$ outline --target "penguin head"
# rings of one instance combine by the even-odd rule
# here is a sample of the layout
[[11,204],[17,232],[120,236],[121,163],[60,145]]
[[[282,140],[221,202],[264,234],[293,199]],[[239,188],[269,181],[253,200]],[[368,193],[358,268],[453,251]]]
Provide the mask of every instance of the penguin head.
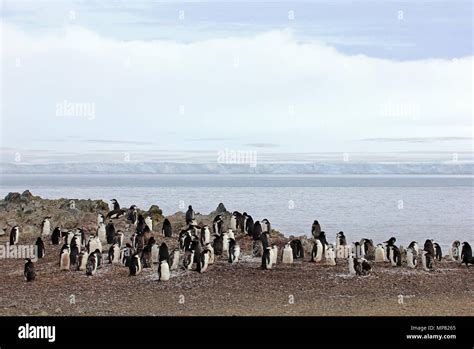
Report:
[[25,260],[25,264],[30,263],[31,263],[31,259],[30,258],[26,258]]

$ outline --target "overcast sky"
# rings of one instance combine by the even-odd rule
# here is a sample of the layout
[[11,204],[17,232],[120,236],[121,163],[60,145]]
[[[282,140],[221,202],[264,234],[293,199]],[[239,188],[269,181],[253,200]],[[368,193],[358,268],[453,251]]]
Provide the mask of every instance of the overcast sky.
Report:
[[77,2],[59,1],[3,1],[1,12],[1,138],[3,161],[10,161],[13,153],[19,152],[66,160],[73,153],[100,154],[106,162],[108,152],[159,152],[170,155],[179,152],[214,152],[225,148],[238,150],[255,149],[265,153],[442,151],[451,152],[472,152],[473,106],[472,1],[336,1],[303,2],[204,2],[114,1]]

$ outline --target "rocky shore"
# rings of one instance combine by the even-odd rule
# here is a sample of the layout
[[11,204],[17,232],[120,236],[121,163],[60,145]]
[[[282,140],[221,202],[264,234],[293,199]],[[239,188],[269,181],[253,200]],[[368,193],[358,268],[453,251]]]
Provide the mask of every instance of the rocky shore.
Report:
[[[454,262],[445,261],[437,262],[433,271],[427,272],[419,268],[393,267],[388,263],[376,263],[368,276],[352,276],[348,275],[347,260],[338,260],[337,266],[326,266],[309,262],[309,257],[289,265],[279,263],[271,270],[260,270],[260,259],[251,257],[251,239],[238,232],[236,239],[241,247],[243,256],[238,264],[229,264],[225,258],[220,259],[203,274],[184,270],[173,271],[170,281],[158,282],[156,267],[145,269],[137,277],[129,277],[127,268],[106,262],[96,275],[89,277],[78,271],[58,271],[60,245],[55,246],[45,237],[46,256],[36,262],[37,279],[29,284],[23,280],[23,259],[0,259],[0,315],[202,315],[440,315],[474,315],[474,271]],[[97,213],[106,214],[110,207],[103,200],[42,199],[26,191],[22,193],[9,193],[0,203],[0,227],[5,231],[0,237],[0,245],[6,245],[11,226],[20,225],[20,244],[33,244],[41,231],[40,225],[44,217],[51,216],[52,228],[59,226],[64,229],[82,228],[89,233],[97,229]],[[170,221],[175,235],[171,238],[164,238],[160,233],[164,215],[157,204],[140,213],[153,217],[153,234],[158,243],[165,241],[170,248],[177,246],[177,233],[186,226],[184,212],[179,212],[167,217]],[[214,217],[220,213],[228,223],[231,213],[221,204],[210,214],[195,214],[198,224],[211,224]],[[113,221],[116,227],[124,232],[128,240],[135,229],[124,217]],[[279,246],[280,251],[289,239],[273,230],[270,241]],[[311,247],[311,239],[300,237],[306,250]]]

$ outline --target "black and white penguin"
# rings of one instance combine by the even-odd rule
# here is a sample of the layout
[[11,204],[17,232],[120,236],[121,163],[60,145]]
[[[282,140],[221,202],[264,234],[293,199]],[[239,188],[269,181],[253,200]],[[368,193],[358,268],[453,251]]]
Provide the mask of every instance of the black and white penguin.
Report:
[[97,218],[97,223],[98,227],[101,223],[104,223],[105,218],[103,214],[102,213],[98,213]]
[[195,217],[195,213],[192,207],[192,205],[189,205],[185,217],[186,221],[186,225],[188,225],[192,223]]
[[45,246],[43,241],[41,237],[38,237],[35,244],[36,245],[36,249],[37,257],[39,258],[43,258],[45,255]]
[[395,246],[396,239],[395,237],[391,237],[391,238],[384,242],[385,246],[385,251],[386,253],[385,258],[386,261],[390,261],[389,253],[390,251],[390,246]]
[[141,261],[139,256],[136,252],[131,258],[129,265],[129,276],[135,276],[139,274],[141,274],[140,273],[142,269]]
[[142,235],[144,233],[146,225],[145,220],[143,216],[144,215],[139,214],[138,217],[136,227],[136,232],[138,235]]
[[381,263],[385,262],[386,258],[385,248],[383,244],[378,244],[376,248],[375,249],[375,262],[377,263]]
[[459,240],[454,240],[456,241],[453,241],[449,250],[449,259],[453,261],[456,261],[461,262],[461,244]]
[[166,217],[163,223],[162,230],[162,234],[166,237],[172,237],[172,226],[170,222]]
[[158,275],[158,280],[163,281],[168,281],[170,278],[170,272],[169,261],[170,257],[168,249],[166,243],[162,243],[160,246],[159,250]]
[[36,274],[34,264],[31,260],[31,259],[27,258],[29,259],[25,259],[24,271],[24,275],[25,279],[27,282],[34,281],[36,277]]
[[360,243],[360,244],[364,258],[370,261],[373,261],[375,258],[375,248],[373,242],[373,240],[365,238],[363,238]]
[[401,266],[401,255],[400,250],[397,246],[393,245],[388,245],[389,260],[392,266]]
[[51,216],[50,218],[49,216],[44,218],[41,224],[42,236],[49,236],[51,232],[51,226],[50,222]]
[[135,240],[135,244],[134,248],[135,248],[137,253],[141,253],[143,249],[145,246],[145,239],[143,235],[138,235],[138,233]]
[[202,245],[206,245],[206,244],[210,243],[211,235],[209,227],[206,225],[204,225],[201,229],[200,240]]
[[206,272],[208,267],[210,263],[209,262],[210,258],[211,250],[205,247],[201,254],[201,265],[202,263],[201,269],[201,273],[202,273]]
[[[200,242],[197,238],[192,241],[192,248],[191,246],[192,251],[193,259],[191,264],[196,264],[196,271],[201,272],[202,265],[201,261],[202,247]],[[192,267],[192,265],[191,268],[187,268],[189,269],[193,268]]]
[[319,239],[315,239],[315,240],[311,254],[311,262],[321,262],[323,254],[323,246],[320,240]]
[[336,252],[337,256],[343,256],[345,255],[345,251],[343,250],[347,244],[346,238],[342,230],[340,232],[336,234]]
[[292,241],[291,239],[290,245],[293,251],[293,259],[303,259],[304,257],[304,250],[302,245],[301,240],[297,239],[293,239]]
[[419,246],[417,242],[416,241],[412,241],[408,246],[407,249],[412,249],[412,251],[414,255],[414,256],[418,256],[419,252]]
[[145,217],[145,223],[147,227],[148,227],[150,231],[153,231],[153,221],[151,217],[150,216],[146,216],[148,217]]
[[320,233],[321,233],[321,227],[318,221],[316,220],[314,220],[311,231],[313,238],[316,239],[318,238]]
[[80,250],[78,247],[77,241],[76,237],[74,237],[71,242],[70,249],[70,266],[76,266],[77,264],[77,260]]
[[107,213],[106,218],[114,219],[119,218],[125,215],[126,214],[126,210],[120,208],[120,206],[117,200],[116,199],[112,199],[111,201],[113,206],[113,208],[111,211]]
[[118,245],[120,249],[121,248],[122,248],[124,240],[124,235],[122,231],[120,230],[119,229],[116,233],[113,243]]
[[[253,226],[252,236],[254,241],[259,240],[262,234],[263,234],[263,230],[262,226],[259,221],[256,221]],[[263,240],[261,240],[262,242],[263,244]],[[265,248],[269,246],[267,244],[267,246]]]
[[126,243],[126,244],[121,250],[120,260],[122,265],[128,267],[129,267],[130,263],[132,257],[135,253],[134,249],[130,243]]
[[51,241],[53,245],[58,245],[61,239],[61,229],[58,227],[56,227],[53,231],[53,232],[51,236]]
[[135,205],[131,205],[128,211],[127,217],[127,221],[134,225],[137,224],[138,215],[137,206]]
[[170,256],[170,263],[169,261],[170,266],[170,270],[177,270],[179,266],[180,256],[180,252],[179,248],[176,248]]
[[212,247],[213,247],[215,256],[221,256],[223,253],[223,237],[219,235],[214,235],[214,239]]
[[102,244],[98,236],[91,235],[87,244],[86,247],[89,253],[90,254],[96,250],[100,250],[98,251],[102,252]]
[[80,271],[85,271],[86,269],[88,258],[89,255],[87,251],[82,251],[78,256],[77,270]]
[[107,229],[114,226],[111,220],[110,223],[106,225],[104,222],[99,223],[97,230],[96,235],[103,244],[106,244],[107,242]]
[[412,246],[406,249],[406,256],[407,266],[410,268],[415,268],[417,265],[417,257],[416,259],[417,254]]
[[120,263],[120,257],[121,253],[119,245],[116,243],[115,243],[109,248],[108,255],[109,264],[116,264]]
[[10,245],[14,245],[18,244],[19,240],[19,226],[13,226],[10,232]]
[[268,248],[264,249],[262,256],[262,261],[261,268],[265,270],[268,270],[272,268],[271,248],[272,247],[266,247]]
[[271,224],[269,220],[265,218],[261,222],[261,227],[263,232],[266,232],[271,233]]
[[427,239],[424,244],[424,246],[423,250],[428,252],[430,254],[431,258],[434,258],[435,254],[435,250],[434,248],[433,241],[429,239]]
[[231,263],[237,263],[239,259],[240,253],[240,246],[236,243],[235,239],[229,239],[229,245],[228,262]]
[[422,264],[423,268],[425,271],[429,271],[433,269],[433,256],[429,251],[423,250],[422,253],[421,257],[422,259]]
[[60,270],[69,270],[70,268],[70,251],[69,246],[67,243],[63,245],[60,252]]
[[242,233],[244,232],[245,222],[245,218],[246,212],[242,213],[238,212],[239,211],[234,211],[233,214],[236,218],[236,225],[238,230],[239,228]]
[[366,259],[363,258],[359,259],[355,258],[351,253],[348,259],[349,274],[361,276],[362,275],[367,275],[371,270],[371,266]]
[[154,242],[154,238],[151,243],[147,243],[144,247],[141,253],[142,268],[148,268],[152,267],[153,262],[152,259],[152,247]]
[[245,225],[245,233],[250,236],[254,235],[253,234],[254,225],[254,221],[252,217],[249,215],[246,216]]
[[293,262],[293,251],[290,245],[290,243],[285,244],[285,248],[283,250],[282,263],[285,264],[292,264]]
[[462,263],[469,267],[469,264],[473,264],[474,260],[473,259],[472,253],[472,249],[469,243],[467,242],[463,242],[461,246],[461,259]]
[[231,216],[229,225],[231,230],[236,231],[237,229],[237,216],[238,212],[236,211],[234,211]]
[[92,276],[96,273],[99,266],[100,261],[99,260],[99,253],[96,252],[97,250],[91,253],[90,253],[87,259],[86,268],[86,275],[88,276]]
[[434,256],[435,260],[440,261],[442,260],[442,252],[441,248],[439,244],[435,242],[433,245],[435,251],[435,255]]

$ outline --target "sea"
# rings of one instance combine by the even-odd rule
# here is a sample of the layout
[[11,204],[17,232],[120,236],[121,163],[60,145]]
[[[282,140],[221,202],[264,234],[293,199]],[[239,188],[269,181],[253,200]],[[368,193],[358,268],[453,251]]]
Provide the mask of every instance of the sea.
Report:
[[376,243],[383,242],[393,236],[397,238],[397,244],[407,246],[412,240],[423,244],[426,239],[433,239],[439,243],[445,252],[453,240],[474,242],[474,176],[412,175],[204,175],[63,175],[1,175],[0,180],[0,194],[2,198],[10,192],[22,192],[27,189],[43,198],[100,199],[106,201],[117,199],[123,208],[135,204],[146,211],[152,204],[158,205],[166,215],[185,210],[191,204],[196,212],[207,214],[216,209],[220,202],[230,211],[246,211],[256,220],[269,219],[273,228],[288,236],[310,235],[312,222],[318,219],[330,242],[334,241],[337,232],[344,231],[348,241],[358,241],[362,238],[371,238]]

